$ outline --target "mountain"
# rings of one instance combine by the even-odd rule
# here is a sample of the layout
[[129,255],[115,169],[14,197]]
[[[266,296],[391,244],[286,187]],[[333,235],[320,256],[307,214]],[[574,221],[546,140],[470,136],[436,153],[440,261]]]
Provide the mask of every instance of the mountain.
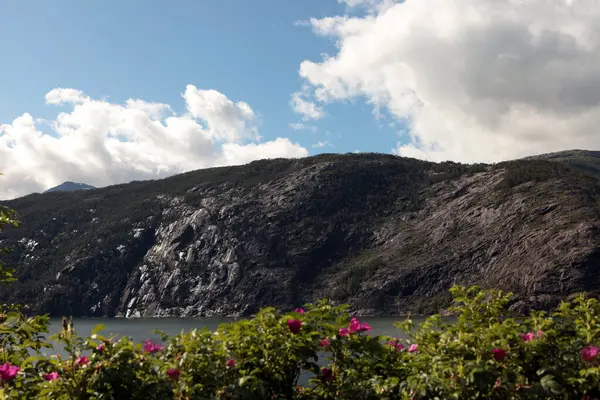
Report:
[[523,312],[532,306],[546,308],[581,290],[597,295],[600,291],[600,180],[591,168],[579,168],[576,153],[568,156],[509,161],[493,165],[464,165],[450,162],[434,163],[382,154],[321,155],[297,160],[283,159],[257,161],[246,165],[200,170],[154,181],[135,182],[88,191],[35,194],[3,203],[21,213],[22,226],[2,232],[2,244],[13,249],[5,261],[17,267],[19,281],[0,293],[0,300],[32,304],[33,309],[57,315],[94,316],[181,316],[248,315],[269,304],[285,310],[324,297],[351,304],[353,311],[365,315],[396,315],[408,312],[427,313],[444,309],[449,304],[448,288],[454,284],[476,284],[513,291],[516,296],[512,308]]
[[600,175],[600,151],[578,150],[567,150],[569,151],[564,151],[539,155],[526,158],[526,160],[543,160],[556,161],[564,163],[575,169],[592,174]]
[[77,183],[69,181],[67,181],[57,186],[51,188],[46,191],[45,193],[56,192],[68,192],[80,190],[84,190],[95,189],[95,187],[82,183]]

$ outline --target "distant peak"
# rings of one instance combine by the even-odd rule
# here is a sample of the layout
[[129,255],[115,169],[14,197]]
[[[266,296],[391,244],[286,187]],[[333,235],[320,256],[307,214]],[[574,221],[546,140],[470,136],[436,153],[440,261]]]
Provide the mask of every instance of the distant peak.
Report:
[[54,192],[67,192],[71,191],[84,190],[95,189],[95,187],[88,185],[84,183],[78,183],[70,181],[66,181],[61,184],[57,186],[51,188],[46,191],[45,193]]

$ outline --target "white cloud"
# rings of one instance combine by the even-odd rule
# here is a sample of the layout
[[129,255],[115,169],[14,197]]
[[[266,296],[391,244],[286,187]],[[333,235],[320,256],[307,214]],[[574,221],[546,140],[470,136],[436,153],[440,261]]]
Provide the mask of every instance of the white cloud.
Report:
[[205,121],[209,128],[210,134],[216,138],[234,141],[243,138],[257,139],[257,129],[254,124],[256,117],[253,111],[247,103],[241,102],[234,103],[221,93],[215,90],[200,90],[192,85],[187,85],[185,92],[183,96],[187,104],[188,110],[192,116],[201,120]]
[[351,7],[355,7],[359,5],[368,4],[372,3],[375,0],[337,0],[338,3],[343,4],[345,3],[346,4]]
[[[263,143],[253,143],[245,145],[241,145],[236,143],[225,143],[223,146],[223,157],[225,165],[248,163],[259,158],[270,158],[293,157],[298,158],[307,156],[307,150],[299,145],[291,142],[288,138],[277,138],[275,140]],[[262,155],[259,157],[255,156],[258,154]]]
[[137,110],[141,111],[149,116],[148,117],[154,120],[159,120],[163,118],[165,114],[174,115],[174,113],[170,106],[166,104],[151,102],[147,102],[143,100],[137,99],[128,99],[125,104],[128,109]]
[[323,148],[327,146],[332,147],[334,147],[327,141],[319,141],[311,146],[314,148]]
[[302,123],[289,123],[288,126],[293,130],[301,130],[305,129],[305,125]]
[[401,0],[337,0],[337,2],[341,4],[345,4],[351,8],[356,7],[364,7],[372,11],[380,10],[380,11],[390,7],[396,3]]
[[[36,120],[27,112],[8,124],[0,125],[0,170],[3,174],[0,198],[7,199],[33,192],[41,192],[66,180],[82,182],[97,186],[147,179],[155,179],[190,170],[214,166],[239,164],[262,158],[303,157],[308,155],[307,150],[285,138],[261,143],[249,142],[257,139],[256,115],[249,105],[243,102],[234,103],[221,93],[213,90],[200,90],[190,84],[183,94],[189,114],[176,115],[169,105],[130,99],[123,104],[91,99],[76,89],[54,89],[45,96],[48,104],[73,106],[70,111],[59,113],[54,120]],[[48,123],[53,129],[52,135],[42,133],[38,123]]]
[[[315,99],[322,104],[363,97],[376,109],[385,110],[402,122],[409,122],[411,143],[395,148],[398,154],[436,160],[479,161],[495,161],[566,148],[600,148],[600,136],[597,131],[600,114],[600,10],[595,0],[552,1],[545,0],[407,0],[401,3],[387,5],[360,17],[341,16],[310,20],[315,33],[335,38],[338,48],[337,53],[318,62],[306,60],[300,64],[300,73]],[[344,2],[355,6],[376,3],[356,0]]]
[[292,98],[290,103],[293,110],[297,113],[303,116],[303,119],[307,120],[311,119],[316,120],[321,119],[324,115],[323,108],[310,101],[304,99],[302,92],[296,92],[292,94]]
[[88,97],[84,96],[83,92],[79,90],[67,88],[55,88],[46,94],[45,99],[47,104],[60,105],[66,103],[82,103],[86,101],[90,101]]
[[295,123],[291,123],[287,125],[291,128],[290,129],[298,131],[301,130],[309,130],[313,132],[313,133],[317,131],[319,129],[315,126],[313,125],[309,125],[302,123],[299,122]]

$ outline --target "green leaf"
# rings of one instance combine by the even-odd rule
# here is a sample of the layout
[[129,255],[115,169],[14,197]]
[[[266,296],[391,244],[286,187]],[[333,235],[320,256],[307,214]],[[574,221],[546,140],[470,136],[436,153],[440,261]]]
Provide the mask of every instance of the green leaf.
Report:
[[540,382],[542,386],[545,390],[554,393],[552,394],[557,394],[562,393],[563,386],[559,383],[554,380],[554,376],[552,375],[547,375],[543,377],[542,378]]
[[106,327],[105,325],[101,323],[96,325],[91,332],[91,335],[94,335],[101,331],[106,329]]

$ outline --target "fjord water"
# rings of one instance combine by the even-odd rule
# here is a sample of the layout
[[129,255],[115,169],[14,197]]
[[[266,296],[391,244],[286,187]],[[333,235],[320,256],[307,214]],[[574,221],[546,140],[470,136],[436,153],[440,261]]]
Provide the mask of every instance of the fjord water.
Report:
[[[158,330],[170,335],[176,335],[183,330],[187,332],[193,329],[201,329],[205,327],[213,331],[221,324],[235,321],[235,318],[215,317],[208,318],[139,318],[135,319],[113,318],[88,318],[74,319],[74,328],[77,334],[84,337],[90,335],[93,328],[99,324],[105,325],[105,329],[100,333],[106,336],[115,335],[119,337],[128,336],[138,343],[148,339],[159,342],[159,336],[151,331]],[[369,323],[373,329],[370,335],[389,335],[401,338],[405,336],[402,331],[393,326],[395,322],[402,321],[405,317],[363,317],[360,321]],[[61,330],[61,319],[51,318],[50,335],[57,333]],[[62,346],[55,345],[53,352],[62,352]],[[418,317],[413,317],[414,323],[419,323],[424,318]]]
[[[215,317],[208,318],[141,318],[135,319],[113,318],[90,318],[74,319],[74,328],[77,334],[84,337],[90,335],[95,326],[102,323],[106,328],[100,333],[106,336],[115,335],[119,337],[125,336],[130,337],[136,342],[142,342],[147,339],[158,342],[160,337],[151,331],[158,330],[170,335],[175,335],[183,331],[188,332],[193,329],[201,329],[205,327],[213,331],[221,324],[235,321],[235,318]],[[393,325],[397,321],[404,320],[404,317],[363,317],[359,321],[369,323],[372,328],[371,335],[388,335],[403,338],[407,335]],[[64,347],[56,342],[53,349],[44,349],[43,352],[50,354],[60,354],[65,355]],[[51,319],[50,335],[57,333],[61,330],[61,319]],[[302,372],[298,383],[302,385],[308,384],[310,376],[307,372]],[[424,321],[424,317],[412,317],[413,321],[418,324]],[[321,353],[319,364],[324,365],[325,360]]]
[[[218,317],[209,317],[207,318],[137,318],[133,319],[117,318],[88,318],[74,319],[74,327],[78,335],[83,336],[89,335],[94,327],[99,324],[103,324],[106,328],[101,333],[106,336],[113,334],[120,337],[125,336],[131,337],[136,341],[143,341],[147,339],[159,340],[158,336],[151,331],[159,330],[171,335],[176,335],[183,330],[187,332],[193,329],[201,329],[205,327],[213,331],[222,323],[234,322],[236,318]],[[405,317],[365,317],[359,318],[361,322],[368,322],[373,329],[371,335],[386,335],[397,336],[403,333],[393,325],[396,321],[402,321]],[[61,320],[53,317],[50,328],[51,334],[59,332],[61,328]],[[419,318],[413,317],[414,322],[418,322]]]

